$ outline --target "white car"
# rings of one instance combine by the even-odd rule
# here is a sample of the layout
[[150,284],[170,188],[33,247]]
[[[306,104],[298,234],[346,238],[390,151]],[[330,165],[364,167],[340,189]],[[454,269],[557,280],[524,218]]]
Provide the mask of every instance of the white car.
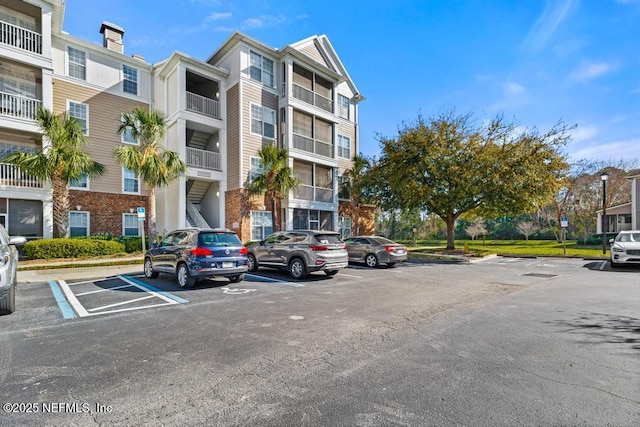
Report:
[[610,240],[611,245],[610,258],[611,266],[616,267],[622,264],[640,264],[640,231],[621,231],[615,238]]
[[25,237],[10,237],[7,233],[4,227],[0,223],[0,315],[9,314],[15,312],[15,290],[17,282],[16,273],[18,261],[18,252],[15,245],[20,245],[26,242]]

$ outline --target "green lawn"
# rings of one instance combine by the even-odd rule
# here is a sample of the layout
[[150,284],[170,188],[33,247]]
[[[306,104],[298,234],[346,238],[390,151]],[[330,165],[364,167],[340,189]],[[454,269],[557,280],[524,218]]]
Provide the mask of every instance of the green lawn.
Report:
[[[462,252],[467,242],[470,255],[483,256],[491,254],[506,255],[554,256],[598,257],[608,256],[608,247],[607,250],[607,255],[602,255],[602,246],[597,246],[583,245],[574,240],[566,241],[566,255],[563,249],[563,244],[559,243],[554,240],[532,240],[528,242],[524,240],[486,240],[483,245],[482,239],[474,241],[468,240],[455,240],[456,251]],[[409,251],[417,251],[423,253],[445,253],[446,241],[418,241],[415,247],[412,241],[404,241]]]

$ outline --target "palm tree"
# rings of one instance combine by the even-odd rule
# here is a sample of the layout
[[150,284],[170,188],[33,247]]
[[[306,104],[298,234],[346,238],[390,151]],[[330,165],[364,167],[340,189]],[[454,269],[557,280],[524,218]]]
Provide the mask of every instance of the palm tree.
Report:
[[51,182],[53,193],[53,217],[57,230],[56,237],[68,237],[69,189],[69,182],[87,177],[96,177],[104,174],[105,166],[95,161],[82,149],[89,141],[80,125],[76,119],[65,114],[56,117],[51,111],[40,107],[36,113],[36,120],[43,134],[43,140],[42,149],[36,153],[16,152],[4,157],[2,161],[16,165],[25,173],[29,174],[39,179]]
[[166,121],[162,112],[153,109],[149,110],[136,106],[132,111],[122,113],[118,134],[128,132],[133,139],[139,142],[138,146],[130,145],[122,145],[115,148],[114,153],[117,160],[122,166],[136,174],[148,188],[149,218],[149,242],[155,241],[156,235],[156,211],[155,188],[168,185],[185,174],[187,170],[187,165],[176,152],[166,150],[162,142],[166,132]]
[[368,172],[370,168],[370,163],[369,159],[361,154],[357,154],[352,158],[353,163],[351,168],[345,172],[344,176],[349,178],[342,183],[339,191],[348,196],[352,204],[354,219],[354,235],[360,235],[359,230],[360,210],[363,205],[369,201],[367,189],[368,187]]
[[261,163],[262,169],[260,173],[252,179],[248,191],[250,195],[256,195],[264,193],[265,206],[270,206],[272,215],[272,227],[273,231],[278,231],[280,223],[277,206],[277,201],[283,198],[291,190],[296,189],[301,182],[289,165],[289,157],[288,150],[284,148],[281,149],[273,144],[268,144],[263,146],[258,153]]

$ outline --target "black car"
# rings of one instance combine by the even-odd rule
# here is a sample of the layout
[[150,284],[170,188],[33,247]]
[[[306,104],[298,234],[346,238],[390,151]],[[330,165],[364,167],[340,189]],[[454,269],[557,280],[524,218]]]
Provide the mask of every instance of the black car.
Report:
[[193,287],[198,279],[203,279],[215,277],[227,277],[233,284],[242,281],[247,270],[247,250],[233,231],[228,229],[219,229],[186,228],[173,231],[165,236],[159,244],[153,244],[152,248],[147,251],[144,261],[144,273],[147,278],[156,278],[160,272],[176,275],[179,286],[183,288]]

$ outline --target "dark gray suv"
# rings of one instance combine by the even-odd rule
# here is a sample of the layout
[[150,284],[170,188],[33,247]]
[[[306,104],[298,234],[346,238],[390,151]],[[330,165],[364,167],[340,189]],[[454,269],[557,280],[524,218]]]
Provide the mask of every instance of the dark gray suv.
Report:
[[166,235],[159,244],[153,244],[152,248],[147,251],[144,261],[144,273],[147,278],[156,278],[160,272],[176,275],[179,286],[183,288],[193,287],[198,279],[202,279],[214,277],[227,277],[233,284],[242,281],[247,270],[247,250],[233,231],[228,229],[214,229],[186,228],[184,229],[176,230]]
[[273,233],[261,242],[248,245],[248,271],[255,272],[260,267],[270,267],[288,270],[292,278],[300,280],[305,278],[309,272],[322,271],[329,276],[335,275],[340,269],[348,267],[348,255],[345,244],[340,238],[339,233],[328,231],[302,230],[292,230]]

